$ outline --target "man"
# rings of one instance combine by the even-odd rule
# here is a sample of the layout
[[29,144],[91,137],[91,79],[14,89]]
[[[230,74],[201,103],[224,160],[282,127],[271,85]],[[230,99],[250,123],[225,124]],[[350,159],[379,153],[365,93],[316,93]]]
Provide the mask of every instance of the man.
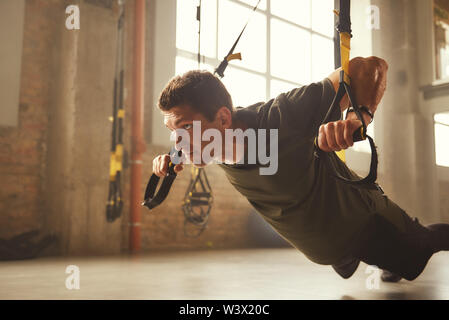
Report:
[[[271,175],[261,175],[259,170],[262,165],[248,163],[248,143],[245,143],[243,158],[234,152],[217,154],[222,161],[219,165],[225,172],[230,182],[277,232],[315,263],[331,265],[340,276],[347,279],[355,272],[360,261],[383,268],[382,280],[386,281],[413,280],[422,272],[430,257],[436,252],[449,249],[449,225],[440,224],[424,227],[417,220],[413,220],[398,206],[379,190],[362,189],[336,180],[322,161],[314,156],[314,140],[318,131],[318,147],[328,153],[341,175],[347,178],[361,179],[333,153],[353,145],[352,135],[361,125],[354,112],[348,112],[346,120],[341,120],[341,112],[348,108],[349,102],[347,96],[340,102],[340,109],[333,112],[330,122],[321,125],[339,85],[339,69],[322,81],[287,92],[265,103],[258,103],[245,108],[233,108],[231,97],[219,79],[206,71],[192,71],[172,79],[163,90],[159,99],[159,108],[163,111],[165,125],[175,133],[180,129],[186,130],[191,138],[180,148],[190,160],[201,159],[194,165],[202,167],[208,164],[202,157],[207,141],[194,141],[192,131],[194,121],[200,121],[202,133],[209,129],[216,129],[225,138],[225,130],[278,129],[278,171]],[[369,108],[363,115],[366,124],[370,123],[386,88],[387,62],[377,57],[351,59],[349,67],[352,89],[359,104]],[[153,172],[162,178],[168,171],[169,155],[160,155],[153,160]],[[222,140],[223,147],[234,151],[237,147],[236,142]],[[183,164],[177,164],[174,169],[177,173],[182,170]],[[177,142],[182,137],[175,136]]]

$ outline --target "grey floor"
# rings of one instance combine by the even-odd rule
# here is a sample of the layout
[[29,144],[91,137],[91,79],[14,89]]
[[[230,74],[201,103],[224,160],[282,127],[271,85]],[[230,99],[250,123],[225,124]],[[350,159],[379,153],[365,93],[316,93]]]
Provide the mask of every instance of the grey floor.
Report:
[[[33,260],[6,262],[0,262],[0,299],[189,299],[249,299],[253,300],[264,299],[286,300],[321,299],[449,299],[449,253],[443,252],[433,256],[424,272],[415,280],[411,282],[403,280],[395,284],[389,284],[379,281],[379,272],[362,263],[353,277],[348,280],[343,280],[328,266],[317,265],[307,260],[301,253],[294,249],[264,249],[201,251],[189,251],[147,254],[139,256],[98,257],[82,258],[44,258]],[[66,286],[66,279],[74,274],[65,274],[68,265],[76,265],[79,269],[80,288],[69,290]]]

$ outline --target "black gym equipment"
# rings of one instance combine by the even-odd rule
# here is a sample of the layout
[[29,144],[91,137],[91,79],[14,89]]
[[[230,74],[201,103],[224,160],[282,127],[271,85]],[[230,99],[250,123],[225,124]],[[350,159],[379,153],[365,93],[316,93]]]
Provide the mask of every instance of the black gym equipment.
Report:
[[124,152],[123,145],[123,119],[125,114],[123,105],[124,89],[124,65],[123,61],[124,51],[124,36],[125,0],[118,0],[119,5],[118,34],[116,52],[116,60],[114,84],[113,111],[112,138],[110,162],[110,175],[109,192],[106,210],[106,217],[108,222],[112,222],[121,216],[123,205],[121,189],[121,175],[123,167]]

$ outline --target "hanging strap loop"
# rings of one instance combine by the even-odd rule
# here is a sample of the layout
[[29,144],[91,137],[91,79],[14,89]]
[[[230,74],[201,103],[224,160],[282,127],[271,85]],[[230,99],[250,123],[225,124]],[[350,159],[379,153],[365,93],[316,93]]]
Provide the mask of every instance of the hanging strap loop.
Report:
[[157,187],[161,178],[154,174],[150,178],[147,185],[142,206],[146,206],[150,210],[156,207],[162,203],[166,198],[175,179],[177,175],[174,170],[175,165],[179,163],[179,159],[180,159],[182,155],[182,151],[178,151],[173,147],[169,154],[171,159],[168,166],[168,171],[162,182],[162,183],[157,193],[156,192]]

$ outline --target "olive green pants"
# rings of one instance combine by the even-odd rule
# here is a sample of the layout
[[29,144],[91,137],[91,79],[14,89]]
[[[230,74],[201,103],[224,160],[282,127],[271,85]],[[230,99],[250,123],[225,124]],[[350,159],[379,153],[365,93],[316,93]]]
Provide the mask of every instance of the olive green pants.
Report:
[[378,214],[373,215],[363,232],[358,247],[352,255],[354,258],[364,262],[369,265],[374,265],[381,269],[390,271],[410,281],[415,279],[421,274],[430,258],[434,254],[433,243],[434,238],[431,231],[419,223],[417,218],[413,219],[402,210],[403,217],[405,222],[405,231],[398,228],[384,217]]

